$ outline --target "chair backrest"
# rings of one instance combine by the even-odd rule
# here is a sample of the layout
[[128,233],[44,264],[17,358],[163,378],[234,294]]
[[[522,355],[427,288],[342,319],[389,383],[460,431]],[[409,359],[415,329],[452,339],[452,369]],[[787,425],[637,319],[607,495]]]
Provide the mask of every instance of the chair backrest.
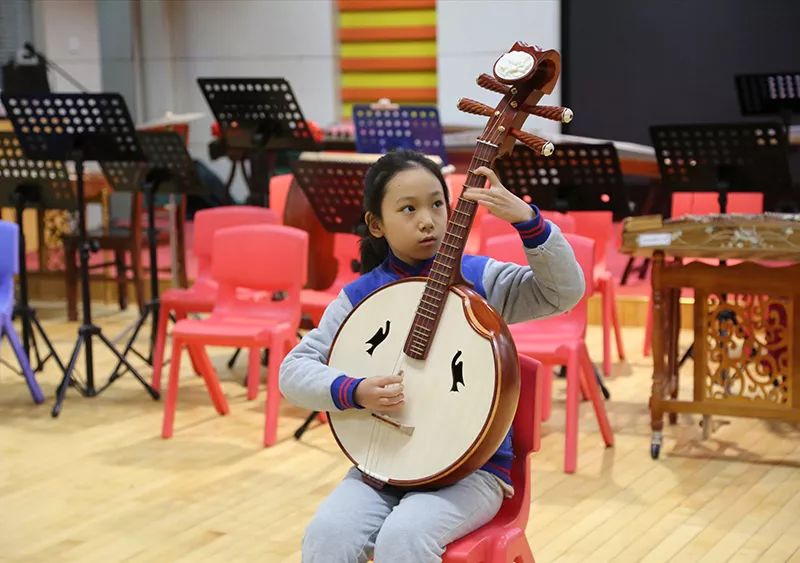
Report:
[[[509,222],[487,213],[481,218],[480,229],[480,239],[479,254],[485,255],[487,241],[494,236],[517,234],[517,238],[519,236],[517,231]],[[557,212],[543,211],[541,216],[546,220],[548,220],[557,225],[562,232],[566,233],[575,231],[575,221],[571,216]]]
[[512,483],[515,491],[514,496],[504,501],[493,522],[498,524],[517,525],[524,529],[528,519],[530,505],[531,487],[530,454],[539,449],[541,425],[541,410],[537,408],[541,400],[541,376],[539,372],[540,362],[525,356],[519,356],[520,368],[520,395],[513,425],[513,448],[515,456],[511,472]]
[[576,223],[574,218],[570,215],[556,211],[546,210],[542,210],[541,214],[544,219],[549,221],[558,226],[563,233],[574,233],[576,228]]
[[275,213],[278,219],[278,223],[283,223],[285,208],[289,190],[294,179],[293,174],[288,173],[274,176],[270,179],[269,196],[270,209]]
[[[219,285],[218,300],[214,310],[239,311],[247,316],[258,316],[263,313],[270,317],[274,312],[296,310],[299,322],[300,302],[300,293],[307,280],[308,248],[308,233],[300,229],[279,225],[249,225],[221,229],[214,235],[212,258],[212,275]],[[243,301],[236,297],[239,288],[267,294],[264,299],[253,299],[252,295]],[[286,293],[281,300],[272,301],[269,296],[278,291]]]
[[14,275],[18,272],[19,258],[19,231],[18,226],[14,223],[0,220],[0,312],[10,313],[13,307],[14,287]]
[[[671,217],[675,218],[687,215],[701,215],[716,214],[720,212],[718,194],[714,192],[674,192],[672,198]],[[763,212],[763,193],[752,192],[736,193],[728,193],[727,213],[759,214]]]
[[198,266],[197,279],[202,280],[211,278],[211,263],[214,235],[220,229],[238,226],[252,225],[275,224],[279,223],[279,218],[273,210],[254,206],[223,206],[198,211],[195,215],[194,221],[193,252],[197,258]]
[[337,293],[347,284],[359,277],[359,273],[353,271],[353,261],[360,262],[360,237],[356,235],[341,233],[336,233],[334,237],[334,254],[337,260],[338,268],[335,280],[328,291]]
[[[548,325],[562,327],[570,325],[577,335],[585,336],[588,319],[588,298],[592,295],[594,287],[593,282],[595,243],[593,239],[570,233],[565,233],[564,236],[572,247],[576,260],[580,265],[583,273],[586,286],[586,290],[582,299],[573,309],[566,313],[553,317],[533,321],[536,325],[536,330],[546,333]],[[518,235],[504,235],[491,238],[487,244],[487,255],[497,260],[527,265],[527,260]]]
[[613,236],[613,215],[611,211],[576,211],[569,214],[575,220],[575,228],[574,233],[585,237],[592,238],[595,242],[595,265],[599,267],[606,267],[607,252],[610,238]]

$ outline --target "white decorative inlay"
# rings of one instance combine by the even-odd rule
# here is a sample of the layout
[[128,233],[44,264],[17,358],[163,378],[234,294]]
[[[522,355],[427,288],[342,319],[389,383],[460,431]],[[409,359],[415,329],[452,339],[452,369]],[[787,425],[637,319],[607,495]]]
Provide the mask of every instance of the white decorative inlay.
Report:
[[533,56],[526,52],[522,51],[512,51],[503,55],[495,64],[495,74],[500,78],[506,80],[515,80],[521,78],[529,73],[532,69],[535,63]]

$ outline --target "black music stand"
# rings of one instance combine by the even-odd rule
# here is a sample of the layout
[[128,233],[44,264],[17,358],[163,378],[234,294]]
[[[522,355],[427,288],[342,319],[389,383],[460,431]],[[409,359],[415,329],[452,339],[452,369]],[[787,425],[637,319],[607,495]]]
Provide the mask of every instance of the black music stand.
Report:
[[[71,183],[64,163],[60,161],[35,161],[25,158],[21,147],[14,133],[3,131],[0,135],[0,205],[9,205],[15,208],[16,222],[19,228],[19,264],[20,298],[14,309],[14,317],[20,318],[23,346],[30,363],[30,351],[32,343],[37,362],[34,371],[39,372],[50,358],[54,358],[63,373],[66,369],[37,317],[37,312],[29,303],[28,283],[25,236],[23,226],[23,213],[25,208],[35,207],[41,212],[46,209],[74,210],[76,205]],[[44,342],[48,352],[44,358],[41,357],[36,335],[37,331]]]
[[[276,150],[319,150],[318,146],[313,137],[289,83],[283,78],[198,78],[198,84],[221,129],[222,139],[210,145],[210,155],[212,160],[226,155],[233,164],[225,186],[228,196],[239,164],[250,192],[246,203],[269,207],[269,182],[275,166]],[[250,161],[249,174],[244,161]]]
[[[2,93],[0,98],[5,106],[26,156],[33,160],[70,160],[75,164],[80,252],[80,263],[83,315],[83,322],[78,331],[78,338],[59,388],[52,413],[55,418],[60,413],[67,389],[71,385],[75,386],[83,396],[95,397],[111,384],[111,380],[99,389],[95,387],[92,338],[96,336],[132,373],[155,400],[160,396],[128,362],[96,325],[92,324],[88,267],[91,244],[87,239],[84,185],[84,162],[88,160],[107,161],[143,161],[144,155],[136,136],[132,120],[124,100],[120,94],[31,94],[15,96]],[[85,345],[86,383],[79,382],[74,373],[79,353]]]
[[727,195],[731,192],[763,192],[765,210],[777,210],[796,197],[793,193],[788,162],[788,149],[787,140],[781,124],[773,122],[756,123],[737,123],[652,126],[650,130],[661,176],[662,186],[668,193],[706,191],[717,192],[721,214],[727,213]]
[[780,117],[786,129],[787,136],[792,119],[792,115],[800,113],[800,72],[792,72],[788,73],[772,73],[737,75],[735,79],[738,99],[742,115],[748,116],[755,115],[775,115]]
[[616,218],[629,214],[628,195],[623,182],[619,158],[613,143],[590,144],[580,143],[560,143],[551,156],[544,156],[524,145],[518,143],[509,157],[496,160],[497,174],[506,188],[528,203],[534,203],[541,209],[558,211],[563,213],[569,211],[612,211]]
[[[137,132],[138,139],[148,162],[120,161],[106,161],[100,163],[104,175],[115,191],[132,192],[143,191],[148,223],[147,233],[150,267],[150,299],[144,308],[122,353],[125,358],[131,351],[147,363],[152,365],[152,356],[155,345],[160,304],[159,295],[157,256],[157,231],[155,223],[155,198],[157,192],[179,194],[205,195],[205,191],[197,176],[192,159],[186,149],[184,141],[180,135],[174,132]],[[140,330],[150,315],[152,323],[150,335],[150,348],[146,357],[133,347]],[[120,370],[123,364],[119,361],[111,375],[110,382],[114,380],[125,372]]]
[[[365,162],[306,161],[294,161],[291,166],[295,178],[308,200],[318,219],[328,232],[354,234],[363,214],[362,202],[364,177],[371,163]],[[314,410],[294,433],[295,438],[299,440],[319,412]],[[360,271],[360,263],[354,263],[350,265],[354,272]]]

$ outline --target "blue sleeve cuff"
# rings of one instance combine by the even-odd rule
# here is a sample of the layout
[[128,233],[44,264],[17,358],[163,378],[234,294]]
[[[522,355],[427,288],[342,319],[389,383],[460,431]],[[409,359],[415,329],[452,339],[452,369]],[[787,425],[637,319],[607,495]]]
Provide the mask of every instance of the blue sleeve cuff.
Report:
[[364,408],[357,404],[354,398],[354,394],[357,387],[364,378],[352,378],[345,375],[340,375],[331,383],[331,397],[338,410],[345,410],[351,408]]
[[525,247],[530,248],[536,248],[545,242],[549,237],[551,230],[550,224],[542,218],[540,211],[535,205],[531,205],[534,215],[532,219],[527,221],[512,224],[518,231]]

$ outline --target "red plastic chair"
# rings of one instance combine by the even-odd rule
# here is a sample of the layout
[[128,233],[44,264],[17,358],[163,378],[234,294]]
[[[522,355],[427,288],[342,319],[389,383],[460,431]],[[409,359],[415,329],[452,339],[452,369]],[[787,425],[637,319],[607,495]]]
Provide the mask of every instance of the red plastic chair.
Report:
[[601,294],[603,343],[603,372],[606,376],[610,375],[612,359],[611,344],[611,329],[613,328],[618,358],[624,360],[624,348],[616,301],[616,281],[607,266],[607,253],[609,238],[613,231],[613,214],[608,211],[582,211],[569,213],[575,220],[575,233],[595,240],[594,291]]
[[359,273],[353,271],[353,261],[360,261],[360,248],[359,244],[360,238],[356,235],[337,233],[334,238],[334,254],[337,260],[338,266],[336,277],[331,286],[323,290],[304,289],[301,294],[302,313],[309,318],[314,326],[318,325],[324,311],[329,304],[339,293],[343,287],[358,277]]
[[[672,195],[671,217],[675,218],[687,215],[701,215],[716,214],[720,212],[718,194],[713,192],[679,192]],[[758,214],[763,213],[763,193],[744,192],[728,194],[727,213]],[[645,335],[643,349],[643,354],[648,357],[651,353],[653,316],[652,309],[652,297],[651,295],[648,305],[645,327]],[[731,265],[735,261],[729,261]]]
[[[586,293],[577,306],[567,313],[550,318],[515,324],[510,327],[519,354],[534,357],[542,363],[543,384],[542,419],[549,419],[552,394],[552,365],[567,365],[567,384],[565,454],[564,471],[570,474],[575,471],[577,460],[579,393],[591,399],[604,441],[607,446],[613,445],[613,433],[606,414],[604,401],[600,393],[585,340],[587,321],[588,298],[592,293],[592,273],[594,269],[594,241],[589,238],[568,233],[564,235],[570,243],[581,266],[586,280]],[[493,237],[488,243],[488,255],[499,260],[527,264],[517,235]]]
[[[470,230],[465,248],[466,254],[478,254],[480,247],[482,224],[482,220],[487,214],[486,209],[482,206],[478,205],[473,224]],[[466,174],[453,173],[447,176],[446,181],[450,190],[450,202],[452,209],[457,205],[458,199],[463,190],[463,186],[466,180]]]
[[[214,405],[220,414],[227,414],[228,407],[215,372],[205,351],[205,346],[229,346],[249,349],[248,376],[248,395],[257,394],[259,381],[260,349],[270,349],[267,383],[266,416],[264,435],[264,446],[273,445],[277,435],[277,422],[281,396],[278,385],[278,370],[285,354],[295,343],[300,321],[300,292],[307,278],[308,234],[300,229],[276,225],[251,225],[220,230],[215,236],[213,244],[212,274],[219,284],[217,301],[209,317],[201,320],[183,319],[173,327],[173,350],[161,437],[168,438],[172,436],[179,378],[181,353],[184,347],[192,351],[196,359]],[[285,298],[274,302],[270,296],[278,291],[285,292]],[[239,294],[241,289],[248,290],[244,299]]]
[[[479,233],[480,235],[479,255],[486,255],[487,241],[493,237],[498,236],[514,234],[518,236],[518,231],[508,222],[486,212],[482,219]],[[550,221],[558,226],[562,232],[574,232],[575,228],[575,223],[573,218],[568,215],[557,212],[547,212],[543,211],[541,216],[545,219]]]
[[285,207],[288,196],[288,192],[294,179],[293,174],[282,174],[274,176],[270,179],[269,207],[276,215],[279,223],[283,223]]
[[515,494],[504,501],[497,515],[487,524],[449,545],[443,556],[443,563],[517,562],[522,563],[532,563],[534,559],[525,534],[531,503],[531,472],[530,453],[540,450],[540,442],[542,382],[541,367],[538,361],[520,355],[520,367],[521,385],[519,401],[513,424],[513,448],[516,455],[512,467],[511,476]]
[[[198,211],[195,215],[193,251],[196,257],[198,268],[196,280],[190,288],[184,289],[172,288],[161,294],[157,332],[153,360],[153,368],[152,385],[156,390],[160,390],[161,376],[165,346],[167,337],[167,323],[171,313],[177,321],[184,318],[191,313],[207,313],[212,311],[217,297],[217,284],[211,273],[211,258],[213,237],[217,231],[224,228],[244,225],[275,224],[279,221],[273,210],[251,206],[226,206]],[[197,364],[193,357],[192,361],[198,373]]]

